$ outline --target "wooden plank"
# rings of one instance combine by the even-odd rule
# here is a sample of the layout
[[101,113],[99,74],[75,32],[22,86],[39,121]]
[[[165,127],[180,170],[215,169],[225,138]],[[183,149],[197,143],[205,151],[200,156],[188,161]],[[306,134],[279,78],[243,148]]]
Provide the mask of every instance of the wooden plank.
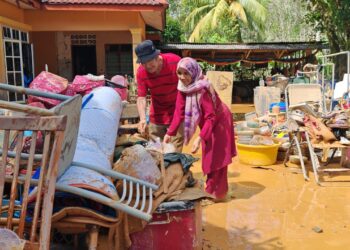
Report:
[[231,112],[234,113],[248,113],[253,112],[255,111],[255,107],[254,104],[233,104],[229,107],[231,107]]
[[27,205],[29,201],[29,192],[30,182],[32,175],[34,159],[37,137],[37,131],[34,131],[32,135],[30,150],[29,154],[29,158],[26,170],[27,170],[23,191],[22,196],[23,194],[22,207],[20,217],[20,222],[18,230],[18,237],[23,238],[24,229],[27,212]]
[[47,116],[51,116],[54,115],[53,111],[48,110],[41,108],[31,106],[27,105],[24,105],[13,102],[4,101],[0,100],[0,108],[8,109],[11,110],[16,111],[23,112],[35,115]]
[[317,144],[312,144],[313,148],[321,149],[325,149],[340,148],[345,148],[349,147],[348,145],[344,145],[339,143],[339,142],[335,141],[337,142],[327,143],[322,142]]
[[320,169],[317,171],[322,172],[350,172],[350,169],[348,168],[327,168],[325,169]]
[[233,72],[217,71],[207,71],[206,75],[221,99],[228,107],[230,107],[232,103],[232,98],[233,78]]
[[56,182],[58,171],[58,165],[60,157],[61,150],[64,138],[64,131],[57,131],[55,134],[55,138],[52,149],[50,158],[49,167],[46,180],[44,184],[45,196],[43,202],[43,208],[41,216],[40,241],[41,249],[45,250],[49,250],[50,241],[51,221],[53,206],[54,195],[56,186]]
[[78,135],[78,131],[80,123],[80,119],[82,100],[80,95],[77,95],[72,98],[60,104],[53,109],[56,115],[61,116],[63,115],[67,116],[67,122],[65,131],[64,135],[64,139],[61,154],[61,156],[59,160],[59,164],[58,177],[60,177],[70,165],[73,159],[76,147]]
[[123,108],[120,119],[132,119],[139,118],[139,114],[137,109],[137,105],[135,104],[127,104],[123,106]]
[[7,224],[7,228],[11,229],[12,227],[13,214],[15,206],[15,202],[17,195],[17,191],[18,179],[20,163],[20,155],[22,151],[23,145],[23,132],[19,132],[21,133],[18,133],[16,148],[16,154],[14,167],[13,174],[13,180],[11,184],[11,190],[9,206],[8,217]]
[[67,117],[65,116],[42,117],[41,118],[33,117],[11,117],[11,119],[10,120],[8,116],[0,116],[0,129],[7,130],[30,130],[34,131],[40,129],[40,130],[55,131],[62,131],[66,128]]
[[44,143],[42,158],[40,174],[39,181],[37,189],[36,200],[32,224],[30,239],[30,241],[35,241],[37,226],[38,222],[39,212],[41,205],[41,200],[44,182],[47,172],[49,155],[50,155],[49,149],[50,149],[51,132],[46,132]]
[[0,215],[3,213],[1,213],[3,197],[5,182],[5,172],[7,160],[7,155],[9,143],[10,130],[5,130],[2,148],[3,146],[3,152],[1,165],[0,172]]

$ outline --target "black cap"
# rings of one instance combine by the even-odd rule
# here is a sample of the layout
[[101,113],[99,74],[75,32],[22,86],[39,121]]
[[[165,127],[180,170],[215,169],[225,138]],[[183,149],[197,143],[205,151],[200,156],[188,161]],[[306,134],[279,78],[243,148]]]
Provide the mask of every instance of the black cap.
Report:
[[146,40],[139,44],[138,44],[136,48],[135,47],[135,52],[138,58],[137,61],[137,63],[145,63],[153,59],[160,54],[160,50],[157,50],[151,40]]

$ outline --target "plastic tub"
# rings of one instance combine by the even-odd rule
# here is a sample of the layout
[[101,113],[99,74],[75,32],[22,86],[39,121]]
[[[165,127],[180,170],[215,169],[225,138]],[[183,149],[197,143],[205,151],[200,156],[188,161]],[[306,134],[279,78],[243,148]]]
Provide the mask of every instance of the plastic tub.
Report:
[[239,160],[242,163],[250,165],[260,166],[273,165],[276,161],[278,152],[279,144],[275,144],[270,146],[260,145],[248,145],[237,143],[237,148]]

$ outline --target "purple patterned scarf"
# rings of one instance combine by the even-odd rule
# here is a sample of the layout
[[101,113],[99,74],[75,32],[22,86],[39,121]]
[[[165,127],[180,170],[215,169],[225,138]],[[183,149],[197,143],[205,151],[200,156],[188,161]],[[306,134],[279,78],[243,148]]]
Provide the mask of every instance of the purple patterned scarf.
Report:
[[199,101],[202,94],[205,89],[206,88],[210,90],[215,105],[215,92],[213,88],[209,82],[202,73],[202,70],[199,64],[193,58],[185,57],[178,62],[177,69],[182,68],[189,72],[192,77],[192,82],[190,85],[186,86],[179,80],[177,89],[181,92],[185,93],[186,95],[185,113],[184,120],[184,139],[185,145],[187,145],[195,132],[197,126],[199,122],[200,112],[201,112],[200,107]]

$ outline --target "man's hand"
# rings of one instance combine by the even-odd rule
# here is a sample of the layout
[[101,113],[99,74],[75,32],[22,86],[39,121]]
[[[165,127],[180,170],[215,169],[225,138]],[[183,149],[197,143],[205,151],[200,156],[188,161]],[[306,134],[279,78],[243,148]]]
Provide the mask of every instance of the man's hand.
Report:
[[171,140],[171,136],[170,136],[166,134],[164,137],[163,142],[165,143],[169,143]]
[[146,125],[147,127],[146,118],[146,98],[144,97],[138,97],[137,100],[137,107],[140,119],[140,122],[138,124],[138,130],[140,134],[144,134],[146,131]]
[[201,140],[200,136],[199,138],[198,136],[194,141],[192,146],[191,153],[193,153],[193,154],[197,152],[200,146]]
[[140,122],[138,124],[138,130],[140,134],[144,134],[146,130],[146,126],[147,126],[146,120],[140,120]]

